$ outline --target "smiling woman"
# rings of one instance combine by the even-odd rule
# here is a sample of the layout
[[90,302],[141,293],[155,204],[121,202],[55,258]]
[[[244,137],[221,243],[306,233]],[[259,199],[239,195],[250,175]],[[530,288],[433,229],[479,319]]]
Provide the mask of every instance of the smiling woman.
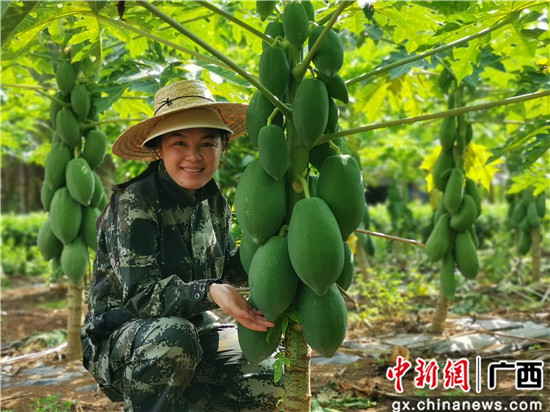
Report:
[[82,332],[84,364],[112,401],[123,401],[127,411],[182,411],[187,410],[272,411],[282,394],[282,382],[274,384],[271,358],[255,366],[248,364],[238,344],[237,327],[212,322],[209,310],[219,308],[245,327],[262,332],[273,326],[260,311],[251,307],[234,286],[246,286],[247,278],[231,233],[231,209],[213,179],[228,141],[245,133],[246,104],[217,103],[201,81],[184,81],[165,86],[155,94],[155,115],[128,129],[115,142],[112,152],[123,158],[151,161],[149,168],[141,175],[116,187],[109,204],[98,220],[98,245],[89,298],[89,311]]

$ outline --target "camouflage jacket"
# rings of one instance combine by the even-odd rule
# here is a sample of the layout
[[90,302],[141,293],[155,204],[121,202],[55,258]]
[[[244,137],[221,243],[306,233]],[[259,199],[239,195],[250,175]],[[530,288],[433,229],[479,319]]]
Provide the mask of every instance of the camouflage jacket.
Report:
[[158,161],[151,164],[148,170],[137,178],[116,188],[108,205],[98,220],[98,244],[89,296],[89,310],[82,333],[94,339],[94,335],[109,335],[130,319],[164,316],[179,316],[190,318],[216,307],[207,291],[211,283],[222,282],[243,286],[246,282],[246,275],[240,262],[239,255],[230,231],[231,215],[230,207],[213,180],[192,195],[173,181],[167,173],[162,162]]

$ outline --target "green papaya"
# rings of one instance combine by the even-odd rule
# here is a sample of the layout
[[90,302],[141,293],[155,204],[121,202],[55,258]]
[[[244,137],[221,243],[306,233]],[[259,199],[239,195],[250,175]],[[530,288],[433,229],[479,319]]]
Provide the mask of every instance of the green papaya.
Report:
[[[269,37],[274,40],[275,38],[280,37],[284,37],[283,24],[279,21],[273,21],[269,23],[268,23],[264,32]],[[264,49],[272,46],[263,40],[262,45],[263,50],[266,50]]]
[[66,169],[66,186],[73,199],[85,206],[89,206],[92,199],[95,186],[95,182],[93,172],[84,158],[80,157],[69,160]]
[[466,126],[465,135],[465,142],[467,146],[471,141],[473,137],[473,127],[471,122],[467,122],[465,128]]
[[77,237],[72,241],[65,245],[61,254],[61,265],[63,272],[73,284],[78,284],[88,271],[89,261],[88,249],[82,238]]
[[454,167],[453,150],[442,150],[435,163],[433,167],[432,173],[434,185],[437,189],[443,192],[445,189],[449,176],[448,170],[449,171]]
[[45,180],[53,191],[65,184],[65,173],[66,167],[72,156],[70,148],[63,143],[54,143],[46,158],[45,167]]
[[[314,55],[312,61],[319,72],[330,78],[334,77],[343,65],[344,55],[343,46],[338,34],[333,30],[331,28]],[[321,34],[325,28],[324,26],[317,26],[311,30],[308,42],[309,50],[311,50]]]
[[90,249],[97,250],[97,233],[96,224],[101,212],[100,210],[94,207],[87,207],[83,208],[82,217],[82,221],[81,225],[80,232],[85,243]]
[[91,99],[90,94],[87,89],[84,85],[76,84],[72,89],[70,95],[70,100],[72,109],[77,116],[80,121],[85,121],[89,113],[91,106]]
[[305,10],[308,17],[309,21],[314,22],[315,20],[315,12],[314,7],[311,0],[301,0],[301,3]]
[[442,147],[442,150],[447,151],[453,148],[456,137],[457,131],[457,124],[456,117],[451,116],[443,119],[443,122],[440,131],[439,136],[439,140]]
[[55,282],[63,276],[63,271],[61,265],[61,255],[54,257],[51,261],[51,268],[52,272],[50,280],[51,282]]
[[261,21],[265,21],[274,11],[277,3],[277,1],[257,0],[256,3],[256,8],[261,20]]
[[462,169],[457,168],[453,168],[450,173],[450,175],[446,185],[442,200],[445,208],[450,214],[456,214],[462,203],[463,194],[464,178],[464,174]]
[[446,93],[453,80],[453,78],[449,71],[445,68],[444,67],[440,74],[437,81],[438,85],[441,90],[442,91]]
[[235,209],[237,218],[243,230],[249,234],[254,242],[260,245],[277,232],[281,226],[286,213],[286,194],[284,180],[278,182],[268,175],[263,168],[259,160],[255,159],[247,165],[238,183],[235,196]]
[[479,238],[478,238],[476,230],[475,225],[472,225],[468,230],[469,232],[475,247],[477,250],[479,247]]
[[88,163],[91,169],[94,169],[101,164],[105,156],[107,147],[107,142],[105,134],[99,130],[91,130],[86,136],[82,152],[82,156]]
[[81,131],[79,123],[72,110],[66,108],[62,108],[57,114],[56,122],[57,130],[58,131],[62,141],[71,148],[80,147],[82,139],[81,135]]
[[251,262],[249,272],[249,284],[251,296],[259,309],[267,320],[274,321],[289,307],[295,297],[299,281],[298,277],[295,272],[289,257],[287,238],[283,236],[273,236],[257,249]]
[[249,273],[250,265],[254,255],[259,247],[259,245],[255,243],[247,232],[243,231],[240,245],[239,250],[240,259],[243,267],[248,275]]
[[449,216],[445,213],[440,216],[440,217],[427,240],[425,247],[426,253],[430,261],[435,262],[442,259],[450,248],[451,244],[451,234],[449,224]]
[[40,197],[43,208],[45,211],[49,211],[50,207],[50,205],[54,192],[54,191],[51,187],[47,181],[44,181],[41,187],[41,190]]
[[535,202],[533,201],[528,205],[527,210],[527,215],[526,213],[528,223],[530,227],[539,227],[541,223],[541,220],[538,214],[537,210],[537,206]]
[[296,131],[301,138],[305,146],[310,149],[314,146],[323,133],[328,123],[329,103],[327,90],[322,81],[316,79],[308,78],[303,80],[298,87],[293,104],[293,123]]
[[[255,149],[258,147],[258,138],[259,132],[267,123],[269,117],[275,108],[271,102],[261,93],[261,92],[257,91],[253,94],[247,109],[246,125],[248,136]],[[274,118],[272,124],[282,126],[283,120],[282,114],[278,113]]]
[[340,154],[340,149],[331,141],[314,146],[310,151],[309,156],[309,162],[319,171],[323,162],[327,157]]
[[80,204],[73,199],[66,187],[61,187],[55,191],[50,206],[50,214],[51,228],[54,235],[66,245],[72,241],[78,234],[81,225],[82,217],[82,208]]
[[521,230],[519,236],[517,250],[520,255],[526,255],[529,251],[531,249],[532,241],[530,231],[526,230]]
[[288,151],[286,139],[282,128],[276,125],[266,125],[260,130],[258,138],[258,145],[259,159],[263,167],[267,174],[277,181],[281,180],[290,166],[290,159]]
[[318,197],[318,187],[319,175],[309,175],[308,181],[308,185],[309,191],[311,197]]
[[55,130],[52,135],[51,143],[53,144],[58,143],[62,143],[59,132],[56,130]]
[[49,219],[47,219],[43,226],[39,229],[37,237],[37,244],[38,248],[46,260],[50,260],[55,257],[60,255],[63,249],[63,245],[61,241],[54,235],[51,229],[51,223]]
[[298,299],[298,310],[302,319],[302,328],[304,336],[308,344],[322,356],[328,358],[333,357],[335,353],[344,341],[347,329],[347,312],[344,300],[335,283],[333,283],[324,295],[320,296],[304,285],[300,289]]
[[360,224],[364,216],[365,200],[363,178],[357,162],[349,155],[335,155],[325,159],[321,167],[318,188],[318,196],[324,200],[328,205],[333,213],[338,223],[343,241],[346,240],[349,236]]
[[457,213],[451,217],[450,222],[450,227],[454,230],[460,232],[467,230],[472,226],[476,218],[477,212],[477,208],[473,199],[469,194],[465,194],[463,198],[461,207]]
[[515,226],[519,226],[522,221],[523,221],[527,214],[527,208],[528,204],[524,201],[523,200],[519,200],[514,207],[513,211],[511,215],[511,219]]
[[474,202],[476,206],[476,217],[479,217],[481,213],[482,209],[481,197],[478,190],[477,185],[474,180],[470,178],[466,178],[465,188],[465,192],[463,193],[470,195],[474,201]]
[[55,130],[56,126],[56,120],[57,114],[62,107],[63,109],[63,106],[61,102],[65,102],[66,99],[61,92],[57,92],[54,97],[56,99],[52,99],[50,106],[50,113],[49,111],[51,125]]
[[329,134],[337,132],[338,130],[339,110],[337,105],[333,99],[329,96],[329,103],[328,116],[327,125],[323,133],[324,134]]
[[57,84],[60,90],[63,95],[68,95],[71,91],[75,84],[76,78],[76,74],[74,69],[72,65],[67,61],[62,61],[59,65],[55,73],[56,77]]
[[350,245],[347,241],[343,241],[344,251],[344,263],[342,271],[336,282],[343,290],[347,291],[351,285],[353,281],[354,275],[354,260]]
[[306,12],[303,6],[297,1],[292,1],[291,3],[287,4],[283,12],[282,21],[285,38],[299,50],[301,50],[308,34],[309,28],[309,20]]
[[451,251],[448,251],[442,259],[440,275],[440,284],[441,290],[445,297],[450,300],[453,300],[455,295],[456,289],[456,283],[454,271],[455,269],[455,262],[453,254]]
[[93,170],[94,184],[94,189],[92,198],[90,202],[90,206],[99,208],[99,204],[102,197],[102,196],[106,196],[105,194],[105,190],[103,186],[103,184],[98,174],[94,171]]
[[341,274],[344,262],[344,248],[338,224],[328,205],[321,198],[306,198],[298,201],[294,206],[288,227],[288,238],[289,256],[295,271],[302,281],[319,295],[325,294],[332,283],[336,281]]
[[537,209],[537,213],[540,218],[544,218],[546,211],[546,196],[543,192],[536,197],[535,202]]
[[320,72],[317,72],[317,78],[322,81],[325,85],[327,89],[329,96],[333,98],[341,101],[346,104],[349,102],[349,95],[347,87],[345,82],[342,77],[336,74],[331,78],[327,76]]
[[479,263],[476,249],[472,238],[469,231],[465,231],[463,232],[458,232],[455,239],[454,255],[457,267],[462,274],[468,279],[474,279],[479,271]]
[[366,241],[366,249],[369,256],[374,256],[376,252],[376,246],[372,238],[372,236],[368,235],[367,234]]
[[260,58],[259,67],[259,82],[281,100],[285,94],[288,88],[289,82],[291,76],[289,63],[284,50],[278,47],[268,47],[270,48],[265,48]]
[[[239,344],[244,355],[250,364],[255,365],[271,356],[277,349],[280,343],[282,334],[282,321],[276,321],[274,327],[265,332],[256,331],[249,329],[238,323],[237,327]],[[248,302],[252,307],[257,308],[251,296],[248,300]]]

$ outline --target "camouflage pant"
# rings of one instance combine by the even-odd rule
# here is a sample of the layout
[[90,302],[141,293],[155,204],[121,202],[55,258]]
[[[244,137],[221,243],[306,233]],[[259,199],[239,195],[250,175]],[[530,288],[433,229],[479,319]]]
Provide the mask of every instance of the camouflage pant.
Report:
[[92,362],[84,362],[107,395],[114,401],[124,401],[124,408],[126,412],[213,411],[274,411],[283,391],[280,384],[274,384],[270,359],[256,366],[249,365],[239,348],[236,326],[213,324],[198,328],[191,322],[181,317],[165,317],[130,321],[100,344]]

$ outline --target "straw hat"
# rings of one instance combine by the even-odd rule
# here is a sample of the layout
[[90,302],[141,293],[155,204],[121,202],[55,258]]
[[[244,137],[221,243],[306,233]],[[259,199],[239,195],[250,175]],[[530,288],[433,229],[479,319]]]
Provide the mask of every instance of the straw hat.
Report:
[[146,143],[161,135],[172,131],[197,127],[214,128],[224,130],[230,133],[230,142],[246,133],[246,117],[247,105],[238,103],[216,102],[210,91],[203,82],[196,80],[185,80],[167,85],[156,92],[154,98],[154,116],[131,127],[119,136],[112,148],[113,153],[119,157],[132,160],[153,161],[159,159],[153,147],[147,147]]

